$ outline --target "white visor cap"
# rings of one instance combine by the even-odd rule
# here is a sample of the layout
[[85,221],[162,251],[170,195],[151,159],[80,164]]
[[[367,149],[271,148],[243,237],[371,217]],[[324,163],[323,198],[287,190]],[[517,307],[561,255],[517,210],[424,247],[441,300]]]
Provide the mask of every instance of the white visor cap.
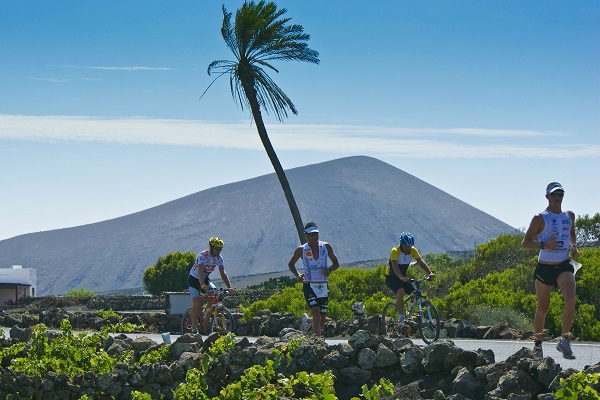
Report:
[[318,233],[319,231],[317,226],[312,226],[304,230],[306,234],[314,233]]

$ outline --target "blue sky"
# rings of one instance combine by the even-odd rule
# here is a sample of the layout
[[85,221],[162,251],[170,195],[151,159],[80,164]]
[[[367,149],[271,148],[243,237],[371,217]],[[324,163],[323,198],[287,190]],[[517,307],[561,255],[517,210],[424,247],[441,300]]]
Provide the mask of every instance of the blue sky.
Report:
[[[270,75],[292,100],[300,112],[281,123],[266,115],[267,130],[285,169],[353,155],[366,155],[382,159],[517,228],[526,228],[533,214],[545,208],[544,188],[548,182],[558,180],[565,186],[564,207],[579,215],[600,212],[600,138],[600,3],[596,1],[451,1],[383,1],[359,2],[306,0],[276,2],[312,37],[308,45],[320,53],[320,64],[276,63],[279,72]],[[221,78],[199,99],[212,80],[205,71],[212,60],[232,58],[220,35],[223,5],[234,13],[242,1],[51,1],[6,0],[0,7],[0,240],[27,233],[63,228],[101,221],[140,211],[210,187],[267,174],[273,171],[247,111],[239,109],[231,98],[228,79]]]

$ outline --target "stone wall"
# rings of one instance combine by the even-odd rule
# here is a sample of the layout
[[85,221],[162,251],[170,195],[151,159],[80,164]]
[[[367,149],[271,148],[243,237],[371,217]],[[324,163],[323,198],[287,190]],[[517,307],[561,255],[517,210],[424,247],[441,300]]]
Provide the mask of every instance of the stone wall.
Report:
[[[181,334],[181,317],[177,315],[169,315],[161,311],[136,312],[122,311],[110,318],[102,318],[103,313],[98,310],[82,310],[76,307],[73,309],[56,308],[48,309],[42,309],[32,308],[20,313],[15,311],[7,312],[0,310],[0,326],[9,327],[32,327],[39,323],[43,323],[50,328],[59,329],[61,322],[65,319],[69,321],[74,330],[89,330],[96,331],[107,325],[122,323],[131,323],[141,327],[140,332]],[[234,322],[234,333],[239,336],[249,336],[256,337],[261,336],[278,337],[281,331],[287,328],[300,329],[301,319],[297,316],[288,312],[274,313],[269,310],[263,310],[256,316],[247,321],[242,320],[243,315],[238,312],[233,312]],[[520,339],[524,340],[530,338],[532,332],[523,332],[510,328],[506,322],[502,322],[493,326],[475,326],[463,320],[452,319],[442,322],[441,338],[510,339]],[[322,332],[325,337],[349,337],[361,329],[376,335],[381,334],[381,315],[375,315],[367,318],[359,318],[352,320],[327,320]],[[412,329],[409,336],[418,337],[418,329]]]
[[[489,350],[467,351],[456,347],[451,340],[443,340],[422,348],[405,338],[391,339],[362,330],[357,331],[345,344],[329,345],[314,336],[306,336],[292,328],[286,328],[276,337],[259,337],[254,344],[243,338],[225,354],[214,359],[204,377],[208,385],[208,397],[217,396],[221,388],[240,379],[246,369],[255,365],[265,365],[265,360],[274,359],[273,349],[279,349],[293,339],[301,339],[301,345],[292,352],[292,361],[279,367],[277,371],[286,377],[304,370],[311,373],[333,372],[337,397],[343,400],[360,395],[363,383],[371,386],[384,377],[394,383],[395,393],[390,399],[513,399],[554,399],[552,392],[558,389],[560,377],[569,377],[574,370],[563,371],[551,358],[535,359],[530,349],[524,348],[503,362],[495,363],[494,354]],[[203,341],[200,335],[187,334],[178,338],[169,348],[169,357],[166,362],[139,365],[118,364],[111,373],[99,374],[87,373],[73,377],[48,373],[43,377],[27,376],[9,369],[10,359],[4,359],[0,368],[0,398],[17,399],[25,398],[51,400],[63,400],[78,399],[85,394],[95,399],[130,399],[132,390],[148,393],[154,398],[173,399],[172,391],[185,380],[187,370],[198,366],[203,353],[207,352],[219,335],[213,334]],[[142,355],[165,344],[158,344],[145,337],[133,340],[124,336],[106,339],[102,347],[110,354],[133,349],[136,360]],[[26,340],[31,334],[31,328],[12,328],[10,339],[1,344],[5,346],[18,340]],[[600,373],[600,363],[586,369],[586,373]]]
[[[51,296],[21,299],[19,306],[8,306],[0,307],[0,309],[6,311],[26,308],[43,309],[75,307],[80,306],[95,310],[132,311],[130,310],[157,311],[165,311],[169,310],[168,298],[165,294],[158,296],[123,296],[119,295],[109,296],[77,297]],[[241,289],[227,294],[223,299],[223,304],[231,310],[235,310],[239,309],[241,304],[251,304],[259,300],[266,300],[272,295],[278,292],[278,290],[261,290],[261,291]]]

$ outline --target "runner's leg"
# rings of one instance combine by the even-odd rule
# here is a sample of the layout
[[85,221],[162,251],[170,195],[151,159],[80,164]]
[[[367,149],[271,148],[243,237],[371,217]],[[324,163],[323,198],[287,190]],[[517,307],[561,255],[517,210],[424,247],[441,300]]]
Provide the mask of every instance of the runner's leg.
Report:
[[575,303],[576,285],[573,273],[569,272],[562,272],[557,278],[557,284],[563,295],[564,305],[564,309],[562,317],[562,334],[564,335],[570,332],[571,327],[573,323],[575,310]]
[[537,308],[535,313],[534,322],[534,326],[535,336],[537,340],[542,340],[545,322],[545,318],[547,313],[549,309],[550,301],[550,295],[552,288],[551,286],[544,284],[540,281],[536,279],[535,281],[535,285],[537,301]]

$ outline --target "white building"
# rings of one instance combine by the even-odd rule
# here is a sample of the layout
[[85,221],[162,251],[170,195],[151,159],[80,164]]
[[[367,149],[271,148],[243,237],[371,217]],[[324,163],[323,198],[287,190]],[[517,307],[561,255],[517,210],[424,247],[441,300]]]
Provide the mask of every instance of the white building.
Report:
[[19,265],[14,265],[10,268],[0,268],[0,303],[7,304],[18,304],[19,299],[23,297],[35,297],[36,287],[36,269],[28,268],[24,268]]

